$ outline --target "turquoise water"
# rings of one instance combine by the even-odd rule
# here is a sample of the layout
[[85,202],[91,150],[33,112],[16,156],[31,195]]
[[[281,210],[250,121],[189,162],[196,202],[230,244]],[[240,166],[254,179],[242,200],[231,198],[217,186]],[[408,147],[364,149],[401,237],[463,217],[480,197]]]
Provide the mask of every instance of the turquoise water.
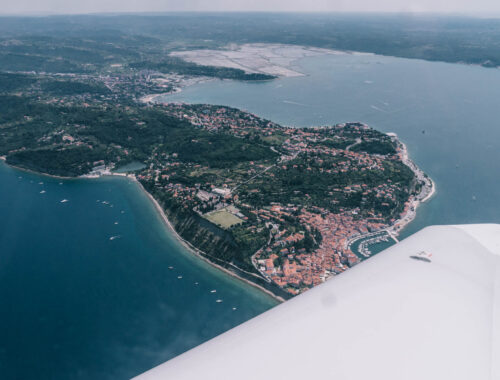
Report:
[[407,145],[411,156],[417,164],[435,180],[438,189],[435,197],[421,207],[415,220],[401,235],[406,236],[428,225],[441,224],[500,222],[500,70],[471,66],[421,61],[371,55],[344,55],[307,58],[300,61],[297,67],[308,76],[293,78],[285,78],[269,82],[250,83],[225,81],[214,81],[193,86],[180,93],[164,97],[169,101],[180,101],[223,104],[242,108],[285,125],[304,126],[331,124],[348,121],[362,121],[381,131],[396,132]]
[[276,302],[258,291],[226,275],[191,256],[165,230],[152,204],[135,183],[121,178],[107,178],[95,180],[60,180],[32,174],[10,168],[0,162],[0,379],[125,379],[138,374],[272,307]]

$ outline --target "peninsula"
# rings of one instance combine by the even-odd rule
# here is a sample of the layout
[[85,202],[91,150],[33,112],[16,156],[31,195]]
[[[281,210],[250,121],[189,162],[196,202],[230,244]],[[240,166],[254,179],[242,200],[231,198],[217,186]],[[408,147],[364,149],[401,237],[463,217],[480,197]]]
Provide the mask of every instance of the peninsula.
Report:
[[406,150],[395,135],[383,134],[359,122],[309,128],[285,127],[247,112],[224,106],[176,104],[59,104],[6,94],[1,100],[3,107],[0,152],[9,164],[47,174],[62,176],[93,176],[110,173],[132,162],[143,163],[134,175],[158,203],[178,235],[207,260],[282,297],[297,294],[360,262],[365,256],[351,249],[352,240],[375,234],[395,235],[415,215],[416,206],[432,193],[432,181],[408,159]]
[[[158,43],[142,37],[115,39],[112,45],[98,43],[90,51],[108,57],[89,65],[79,61],[80,54],[57,40],[43,40],[48,52],[61,51],[71,59],[61,60],[49,55],[38,71],[30,71],[26,57],[9,53],[9,71],[0,72],[0,155],[8,164],[46,174],[67,177],[91,177],[114,174],[133,176],[153,198],[168,223],[189,249],[215,265],[282,298],[298,294],[353,266],[371,255],[370,244],[382,240],[395,239],[402,228],[414,218],[418,205],[433,194],[433,183],[408,157],[406,148],[394,134],[381,133],[360,122],[305,128],[286,127],[236,108],[203,104],[165,104],[148,102],[156,94],[175,91],[191,82],[213,78],[249,81],[272,80],[278,76],[294,76],[292,62],[301,57],[320,54],[341,54],[331,50],[274,44],[250,44],[211,51],[172,51],[166,54]],[[33,50],[33,39],[4,40],[4,50],[20,49]],[[129,55],[131,43],[141,53]]]

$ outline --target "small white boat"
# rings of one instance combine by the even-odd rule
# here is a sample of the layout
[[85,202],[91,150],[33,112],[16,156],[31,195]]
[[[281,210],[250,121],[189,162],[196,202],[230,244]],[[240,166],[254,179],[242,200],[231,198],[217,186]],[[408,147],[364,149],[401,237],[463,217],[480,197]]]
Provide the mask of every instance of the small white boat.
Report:
[[114,240],[117,239],[121,237],[120,235],[115,235],[117,236],[112,236],[108,239],[110,240]]
[[169,266],[168,269],[171,270],[173,269],[173,266]]
[[197,285],[200,283],[196,282],[193,284]]
[[215,288],[214,290],[209,291],[212,293],[216,293],[216,292]]
[[216,303],[221,303],[224,301],[222,299],[218,299],[217,298]]
[[180,279],[184,278],[180,275],[176,278]]
[[62,203],[70,202],[66,199],[64,199],[59,202]]
[[39,192],[41,193],[39,194],[42,194],[47,193],[45,192],[47,191],[43,190]]
[[116,221],[116,222],[113,223],[116,225],[120,224]]
[[43,185],[43,182],[40,182],[37,184],[42,185]]
[[232,308],[233,312],[234,311],[238,309],[235,307]]

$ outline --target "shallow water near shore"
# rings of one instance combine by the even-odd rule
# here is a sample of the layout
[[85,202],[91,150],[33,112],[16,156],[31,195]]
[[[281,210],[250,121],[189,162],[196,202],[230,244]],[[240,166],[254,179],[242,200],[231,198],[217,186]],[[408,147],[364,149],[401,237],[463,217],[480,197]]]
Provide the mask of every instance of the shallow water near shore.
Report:
[[221,272],[191,255],[166,230],[153,205],[136,183],[126,179],[113,177],[79,180],[62,180],[20,171],[0,163],[0,369],[1,377],[7,379],[125,379],[138,374],[272,307],[276,302],[265,294]]

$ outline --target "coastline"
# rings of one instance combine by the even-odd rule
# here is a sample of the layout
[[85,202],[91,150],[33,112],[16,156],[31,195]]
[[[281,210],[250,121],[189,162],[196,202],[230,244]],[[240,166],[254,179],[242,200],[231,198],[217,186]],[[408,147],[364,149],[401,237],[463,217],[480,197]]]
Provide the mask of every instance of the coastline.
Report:
[[[203,77],[205,76],[197,77],[195,76],[191,77],[187,76],[184,80],[178,80],[175,84],[174,88],[170,91],[155,94],[145,95],[138,99],[139,103],[147,104],[156,103],[158,102],[157,98],[164,96],[173,95],[182,92],[184,88],[203,83],[209,82],[216,79],[211,77]],[[164,77],[169,77],[166,73]]]
[[[211,260],[208,254],[200,250],[184,239],[179,235],[166,215],[164,210],[155,198],[144,187],[136,178],[133,174],[108,172],[95,175],[85,175],[78,177],[66,177],[47,174],[7,164],[5,156],[0,156],[0,160],[13,168],[35,174],[64,180],[81,178],[85,179],[98,178],[102,176],[118,177],[127,178],[138,184],[141,190],[150,199],[163,222],[165,226],[189,253],[204,261],[213,267],[218,269],[258,289],[279,302],[284,302],[285,298],[266,288],[258,283],[253,281],[251,276],[254,276],[260,280],[260,278],[254,274],[243,270],[233,265],[234,270],[230,269],[218,264],[213,260]],[[425,202],[432,198],[436,191],[435,183],[409,158],[408,150],[405,144],[393,133],[387,133],[398,145],[400,157],[402,162],[411,169],[415,176],[423,185],[420,192],[416,195],[412,195],[408,201],[408,209],[400,218],[390,225],[380,230],[352,236],[345,244],[345,250],[352,250],[353,245],[357,242],[369,238],[378,234],[385,234],[396,242],[398,242],[397,238],[404,228],[415,219],[417,210],[421,203]],[[373,253],[369,253],[368,247],[366,253],[356,252],[354,253],[363,260],[370,257]],[[365,257],[360,257],[360,254]]]
[[[423,203],[431,199],[436,194],[436,186],[433,180],[422,171],[410,158],[406,144],[401,141],[395,133],[387,133],[390,137],[394,139],[401,149],[401,158],[403,163],[410,168],[416,177],[421,179],[424,184],[419,194],[413,196],[409,199],[410,209],[404,216],[398,219],[392,224],[385,228],[380,230],[354,236],[346,242],[346,249],[351,249],[352,245],[361,240],[369,238],[374,235],[384,232],[397,243],[399,242],[398,237],[405,227],[406,227],[415,219],[418,207]],[[421,196],[425,191],[425,196]],[[369,256],[364,257],[368,259],[371,255]]]
[[[245,43],[243,44],[237,44],[237,48],[248,55],[247,59],[238,58],[238,63],[234,62],[232,58],[226,57],[224,54],[230,53],[238,50],[234,47],[227,46],[223,49],[207,49],[179,51],[174,51],[169,55],[180,57],[188,62],[218,67],[237,68],[249,73],[264,74],[277,76],[274,80],[285,78],[306,76],[309,75],[297,70],[296,63],[305,58],[326,55],[374,55],[374,53],[313,47],[314,46],[273,43]],[[145,95],[137,100],[142,103],[148,104],[161,102],[161,97],[176,94],[181,92],[186,88],[195,85],[215,80],[235,80],[210,77],[183,76],[181,75],[163,74],[166,81],[172,79],[176,82],[173,89],[164,93]],[[284,52],[280,57],[287,62],[275,62],[276,51],[280,50],[297,51],[301,51],[303,55],[294,55],[288,56]],[[261,67],[255,63],[242,65],[241,61],[248,61],[248,57],[252,57],[255,53],[263,60],[268,63]],[[213,55],[218,57],[217,62],[212,63]],[[246,49],[252,49],[247,52]],[[197,56],[201,53],[201,57]]]
[[298,70],[294,63],[299,60],[304,58],[325,55],[339,55],[354,54],[365,55],[373,53],[367,53],[297,44],[284,43],[246,42],[248,43],[229,44],[223,47],[212,49],[208,48],[173,51],[169,55],[174,57],[178,57],[186,61],[201,65],[240,69],[247,73],[272,75],[278,77],[298,77],[308,75]]
[[[411,170],[422,185],[421,189],[419,193],[411,196],[405,203],[408,203],[408,209],[402,216],[393,223],[386,227],[380,230],[354,236],[345,242],[345,248],[350,250],[353,244],[361,240],[374,236],[385,233],[389,239],[393,239],[396,243],[400,242],[397,238],[404,228],[415,219],[417,210],[421,203],[425,202],[432,198],[436,191],[436,187],[434,181],[419,168],[409,157],[407,146],[393,133],[385,133],[394,140],[400,149],[399,151],[401,162]],[[135,177],[135,175],[129,176],[136,182],[153,203],[157,211],[167,227],[173,234],[178,241],[190,252],[214,267],[250,285],[255,287],[269,295],[280,302],[284,302],[284,299],[271,291],[250,280],[239,275],[233,271],[222,266],[211,260],[206,253],[200,250],[184,239],[179,235],[166,215],[163,209],[156,199],[149,193]],[[371,257],[373,253],[368,254],[364,254],[364,259]],[[240,271],[246,272],[237,267],[235,268]],[[360,252],[355,254],[359,257]]]
[[[389,238],[398,243],[397,238],[404,228],[415,219],[417,210],[421,203],[425,202],[432,198],[436,191],[435,183],[410,159],[407,147],[398,137],[395,133],[386,133],[397,145],[397,149],[400,161],[412,171],[416,179],[422,186],[418,194],[412,194],[405,203],[405,209],[395,221],[379,230],[361,234],[355,234],[345,242],[344,249],[353,251],[353,247],[356,243],[377,235],[384,236],[381,240]],[[260,290],[279,302],[285,302],[286,297],[269,285],[259,283],[264,279],[250,272],[244,270],[230,263],[225,262],[202,251],[180,236],[157,200],[144,187],[137,179],[134,174],[116,173],[107,170],[104,172],[87,174],[76,178],[98,178],[102,176],[115,176],[128,178],[137,183],[139,187],[153,203],[155,208],[166,227],[190,254],[194,255],[214,267]],[[369,247],[373,242],[364,242],[363,250],[355,249],[353,253],[362,260],[371,256]],[[47,174],[7,164],[15,169],[59,179],[76,179],[73,177],[66,177]],[[7,162],[5,156],[0,156],[0,160]],[[232,269],[225,266],[232,266]]]
[[284,302],[286,300],[258,284],[240,276],[236,273],[213,262],[203,255],[204,253],[193,246],[179,235],[167,217],[164,211],[158,202],[143,186],[136,178],[135,175],[131,175],[124,173],[111,173],[100,176],[96,176],[66,177],[58,176],[19,167],[6,163],[6,159],[4,156],[0,156],[0,161],[9,167],[18,170],[46,177],[66,180],[89,179],[94,179],[107,176],[112,177],[117,177],[126,178],[136,183],[144,194],[149,198],[168,231],[172,233],[175,239],[179,241],[184,248],[190,253],[212,266],[241,281],[256,288],[280,303]]
[[[409,155],[407,145],[400,140],[399,140],[396,135],[396,139],[402,148],[403,154],[403,163],[409,167],[414,173],[417,177],[421,176],[425,178],[427,184],[429,188],[428,193],[424,197],[420,199],[416,199],[417,203],[415,207],[415,211],[418,206],[422,203],[426,202],[432,198],[436,192],[436,187],[435,183],[432,178],[425,174],[411,159]],[[425,190],[426,186],[421,190]]]
[[247,279],[242,277],[230,270],[213,262],[204,256],[202,251],[201,251],[188,242],[179,235],[167,217],[163,209],[156,199],[152,196],[134,176],[126,176],[130,179],[135,182],[148,198],[150,199],[159,215],[166,227],[173,235],[189,252],[210,265],[241,281],[258,289],[282,304],[286,300],[275,294],[269,290]]
[[7,163],[6,158],[5,156],[0,156],[0,161],[1,161],[6,165],[11,168],[25,172],[41,176],[57,179],[72,180],[80,178],[78,177],[73,177],[59,176],[41,172],[18,166]]

